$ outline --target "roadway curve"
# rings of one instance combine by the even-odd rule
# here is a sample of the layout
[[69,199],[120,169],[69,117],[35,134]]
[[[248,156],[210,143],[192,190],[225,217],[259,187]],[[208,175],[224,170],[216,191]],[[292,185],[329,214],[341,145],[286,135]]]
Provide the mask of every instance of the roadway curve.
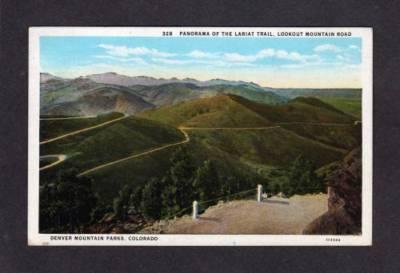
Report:
[[166,149],[174,146],[181,145],[190,141],[190,138],[188,134],[184,129],[178,128],[182,133],[184,136],[184,140],[174,143],[163,145],[138,154],[136,154],[126,157],[113,161],[99,165],[90,169],[84,171],[77,175],[80,176],[86,175],[90,173],[109,166],[120,163],[124,161],[139,157],[150,154],[151,153]]
[[[102,127],[106,125],[110,124],[123,119],[127,118],[128,116],[126,113],[124,116],[111,120],[105,122],[89,127],[71,132],[57,137],[46,140],[40,142],[40,145],[50,143],[67,137],[85,132],[91,130]],[[75,119],[77,118],[76,116]]]
[[59,164],[65,160],[66,160],[67,156],[63,154],[53,154],[55,155],[50,155],[40,156],[40,159],[51,158],[55,157],[56,159],[57,157],[57,161],[54,162],[45,166],[41,167],[39,170],[41,171],[55,166]]

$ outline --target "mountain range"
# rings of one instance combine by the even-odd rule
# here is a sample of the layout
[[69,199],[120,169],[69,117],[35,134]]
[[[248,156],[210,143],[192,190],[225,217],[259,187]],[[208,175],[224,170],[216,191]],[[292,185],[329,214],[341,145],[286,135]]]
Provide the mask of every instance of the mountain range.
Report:
[[199,98],[210,97],[222,94],[233,94],[242,96],[248,99],[270,104],[278,104],[286,102],[287,99],[270,91],[266,91],[261,87],[253,83],[227,81],[219,79],[203,82],[192,79],[183,79],[185,80],[171,79],[167,80],[148,77],[130,77],[113,73],[109,73],[90,75],[73,79],[65,79],[54,76],[48,73],[41,73],[41,115],[91,115],[115,111],[130,114],[134,114],[148,108],[152,108],[167,105],[172,105],[180,102]]
[[62,78],[48,73],[40,73],[40,87],[41,115],[94,115],[115,111],[130,114],[135,114],[149,108],[154,108],[166,105],[173,105],[184,101],[229,94],[240,96],[250,100],[272,105],[284,104],[291,99],[300,96],[351,96],[356,97],[361,95],[360,90],[354,89],[276,89],[260,86],[254,82],[231,81],[220,79],[215,79],[204,81],[188,78],[182,79],[172,78],[168,79],[139,76],[134,77],[122,75],[112,72],[94,74],[71,79]]

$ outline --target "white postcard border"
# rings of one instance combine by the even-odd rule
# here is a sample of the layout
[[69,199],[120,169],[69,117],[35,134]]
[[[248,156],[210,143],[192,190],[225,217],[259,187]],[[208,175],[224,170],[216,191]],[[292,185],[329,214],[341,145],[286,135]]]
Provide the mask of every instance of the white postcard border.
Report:
[[[301,27],[285,28],[243,27],[237,28],[227,27],[93,27],[30,27],[29,32],[29,92],[28,142],[28,245],[50,245],[69,246],[73,245],[88,246],[102,245],[113,246],[122,245],[141,246],[241,246],[364,246],[372,245],[372,172],[373,168],[372,159],[372,149],[373,145],[372,134],[372,123],[373,117],[372,100],[373,96],[372,83],[373,79],[372,68],[372,28],[305,28]],[[163,31],[170,31],[177,33],[182,30],[189,31],[207,31],[211,32],[232,31],[269,31],[273,32],[284,31],[335,31],[352,32],[352,37],[362,37],[362,176],[362,235],[220,235],[202,235],[124,234],[113,235],[99,234],[39,234],[39,154],[40,80],[40,36],[131,36],[152,37],[161,36]],[[93,238],[90,240],[83,240],[83,238]],[[321,37],[306,37],[310,39]]]

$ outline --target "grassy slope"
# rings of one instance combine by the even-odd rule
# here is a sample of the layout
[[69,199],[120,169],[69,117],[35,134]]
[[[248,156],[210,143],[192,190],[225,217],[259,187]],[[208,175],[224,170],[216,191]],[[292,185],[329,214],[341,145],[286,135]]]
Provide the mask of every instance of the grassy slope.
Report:
[[93,178],[95,182],[93,186],[103,201],[111,203],[112,199],[117,196],[119,190],[125,185],[130,185],[134,187],[143,186],[148,181],[150,177],[162,177],[170,167],[169,159],[172,153],[177,148],[171,148],[141,157],[122,162],[111,167],[105,168],[87,175]]
[[[170,167],[170,157],[177,147],[174,147],[138,158],[123,162],[112,167],[103,169],[90,175],[95,181],[94,185],[97,192],[105,202],[111,202],[123,185],[130,185],[134,187],[144,186],[151,176],[161,178],[167,171]],[[218,172],[222,179],[229,176],[247,178],[251,178],[255,184],[262,182],[263,178],[252,169],[229,153],[223,151],[216,147],[208,145],[201,140],[195,137],[190,142],[185,145],[191,155],[194,162],[195,166],[200,166],[205,159],[210,159],[217,163]]]
[[293,100],[287,104],[274,106],[256,102],[234,95],[223,95],[210,98],[206,98],[190,101],[180,103],[176,105],[163,107],[146,111],[140,114],[141,116],[170,124],[176,126],[181,125],[203,127],[248,127],[267,126],[273,123],[286,122],[309,122],[332,123],[352,123],[354,118],[317,99],[309,98],[300,98]]
[[[221,178],[229,176],[250,178],[256,184],[267,180],[274,181],[274,179],[269,177],[276,167],[285,167],[301,153],[313,160],[320,166],[344,157],[342,153],[332,150],[308,140],[301,138],[282,128],[263,131],[221,131],[189,131],[191,141],[186,146],[198,167],[205,159],[211,159],[216,162]],[[134,159],[103,169],[90,175],[95,181],[95,189],[105,201],[111,201],[123,185],[143,186],[150,177],[162,177],[169,168],[169,158],[176,147]],[[283,179],[279,175],[276,179]]]
[[339,111],[317,99],[313,98],[298,98],[293,100],[286,104],[282,105],[271,106],[259,103],[249,101],[237,96],[233,96],[232,98],[260,115],[273,122],[310,122],[333,123],[353,123],[354,118]]
[[217,97],[199,99],[191,101],[183,102],[173,106],[168,106],[146,111],[138,115],[175,126],[183,125],[185,126],[208,127],[242,127],[267,126],[271,124],[268,121],[249,109],[231,99],[231,96],[222,95]]
[[331,126],[317,125],[295,124],[286,124],[284,125],[280,125],[284,128],[302,136],[330,145],[341,148],[349,150],[360,144],[361,138],[361,130],[360,126],[354,126],[351,124],[348,126]]
[[276,123],[289,122],[330,123],[348,124],[348,126],[338,126],[295,124],[281,124],[279,125],[302,136],[340,148],[349,149],[355,146],[360,141],[359,127],[353,126],[354,118],[346,114],[330,105],[325,103],[318,99],[312,98],[296,98],[287,104],[273,106],[254,102],[235,95],[224,95],[211,98],[200,99],[194,101],[184,102],[174,106],[163,107],[147,111],[141,114],[145,117],[176,126],[181,125],[192,127],[251,127],[272,126]]
[[181,132],[174,128],[153,121],[145,120],[133,117],[128,118],[100,128],[92,130],[47,144],[41,145],[40,149],[41,155],[52,154],[67,154],[69,157],[65,162],[51,169],[42,172],[44,177],[55,173],[62,168],[76,167],[80,171],[99,165],[99,164],[115,160],[156,147],[169,143],[180,141],[183,137]]
[[343,98],[339,97],[335,98],[331,98],[327,97],[329,98],[319,98],[323,101],[341,110],[346,113],[355,117],[360,120],[361,118],[361,98]]
[[[111,120],[124,116],[120,113],[110,113],[108,114],[104,114],[93,118],[81,119],[57,120],[40,120],[40,139],[41,141],[62,135],[71,132],[85,128],[89,127]],[[46,118],[51,118],[50,116],[46,116]]]
[[343,153],[333,149],[330,149],[313,141],[298,137],[293,133],[282,128],[271,129],[258,131],[253,130],[245,131],[190,131],[191,136],[198,139],[198,141],[209,147],[214,147],[231,155],[242,161],[248,161],[260,164],[278,166],[285,166],[299,155],[303,154],[314,161],[320,166],[339,159],[343,157]]

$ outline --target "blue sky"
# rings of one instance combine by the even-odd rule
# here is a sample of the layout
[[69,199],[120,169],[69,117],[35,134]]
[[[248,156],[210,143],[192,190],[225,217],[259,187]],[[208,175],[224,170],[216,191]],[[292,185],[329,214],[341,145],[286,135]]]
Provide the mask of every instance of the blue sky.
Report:
[[235,80],[253,81],[263,86],[280,87],[302,87],[325,88],[360,87],[361,45],[361,38],[234,38],[184,37],[58,37],[41,37],[40,43],[41,57],[41,72],[48,72],[62,77],[71,78],[95,73],[112,72],[133,76],[141,75],[168,78],[174,77],[181,78],[189,77],[204,80],[219,78]]

